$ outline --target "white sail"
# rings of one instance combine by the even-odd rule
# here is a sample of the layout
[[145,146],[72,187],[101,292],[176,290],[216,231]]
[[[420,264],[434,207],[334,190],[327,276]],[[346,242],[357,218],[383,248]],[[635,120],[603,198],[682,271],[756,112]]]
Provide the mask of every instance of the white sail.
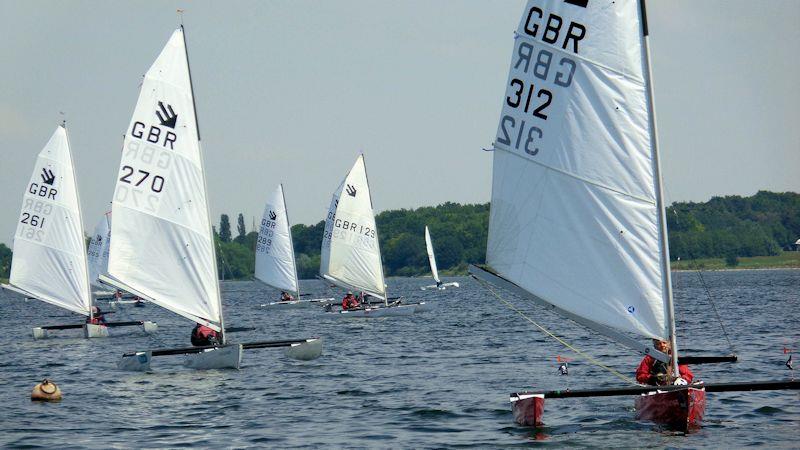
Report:
[[9,281],[13,287],[33,297],[80,314],[90,315],[92,303],[87,272],[86,249],[76,181],[66,129],[60,125],[39,154],[24,195],[13,246],[13,258]]
[[329,268],[330,254],[331,240],[336,212],[340,196],[344,188],[344,180],[333,193],[330,205],[326,216],[321,249],[320,275],[324,276],[324,274],[328,273]]
[[96,225],[88,247],[87,253],[89,270],[89,278],[91,286],[100,289],[106,288],[99,280],[99,276],[108,272],[108,261],[110,246],[111,228],[110,219],[110,213],[104,215]]
[[342,286],[365,292],[380,298],[386,298],[383,272],[381,262],[380,252],[363,154],[357,160],[345,179],[339,191],[338,205],[334,194],[335,213],[331,223],[329,256],[326,265],[321,268],[322,276]]
[[491,212],[486,262],[501,275],[531,293],[552,304],[591,321],[644,336],[666,339],[669,335],[662,252],[653,147],[640,12],[636,0],[605,2],[573,0],[530,0],[519,23],[495,144]]
[[131,122],[125,137],[120,167],[113,200],[113,223],[109,266],[109,275],[131,290],[176,313],[219,330],[222,325],[222,313],[200,143],[183,30],[179,28],[174,33],[145,76]]
[[427,225],[425,228],[425,234],[426,246],[427,252],[432,274],[434,280],[438,283],[440,282],[432,243]]
[[285,291],[298,292],[298,287],[295,258],[282,185],[278,185],[267,201],[261,223],[256,248],[255,275],[258,279],[271,286]]

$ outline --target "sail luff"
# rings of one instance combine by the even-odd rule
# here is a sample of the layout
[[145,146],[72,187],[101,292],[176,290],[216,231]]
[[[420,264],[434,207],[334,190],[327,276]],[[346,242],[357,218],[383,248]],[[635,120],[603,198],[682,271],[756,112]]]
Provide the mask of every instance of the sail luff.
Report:
[[672,352],[672,363],[673,373],[676,378],[680,377],[678,361],[678,351],[674,313],[674,301],[672,289],[666,213],[666,206],[664,202],[664,193],[660,159],[658,133],[656,116],[652,70],[649,42],[649,34],[647,22],[645,0],[640,0],[640,6],[639,10],[642,27],[644,60],[648,102],[648,109],[653,160],[654,160],[654,178],[659,219],[659,241],[661,249],[661,260],[664,301],[667,311],[666,318]]
[[221,289],[218,274],[216,251],[214,244],[214,238],[213,228],[211,224],[209,194],[207,179],[204,167],[204,160],[197,114],[195,95],[193,89],[193,83],[190,64],[189,60],[188,47],[186,40],[186,35],[184,25],[180,24],[189,81],[189,89],[192,102],[195,127],[198,142],[199,164],[203,180],[205,205],[209,234],[211,242],[214,282],[217,293],[218,306],[220,322],[220,332],[223,346],[227,340],[225,332],[223,307]]
[[[385,276],[383,267],[382,256],[380,249],[379,235],[377,228],[377,224],[375,221],[375,239],[378,257],[382,292],[385,306],[388,306],[388,293],[386,287]],[[374,217],[374,207],[371,195],[371,190],[369,187],[368,173],[366,167],[365,157],[363,153],[359,156],[362,159],[367,186],[369,194],[370,208]]]
[[296,292],[297,298],[299,299],[301,295],[300,291],[300,287],[297,270],[297,265],[296,256],[294,248],[291,227],[288,214],[288,207],[285,198],[285,191],[281,182],[279,185],[283,202],[288,232],[291,254],[293,270],[295,280]]
[[[77,207],[78,215],[77,220],[79,229],[83,238],[84,228],[82,214],[81,204],[78,186],[74,168],[74,161],[72,160],[70,140],[69,139],[69,134],[66,127],[66,121],[63,121],[62,126],[64,129],[67,146],[69,150],[70,158],[72,165],[72,171],[73,183],[75,187],[75,195],[77,202]],[[89,278],[88,256],[86,246],[85,244],[81,246],[82,250],[82,260],[84,268],[84,275],[81,281],[85,283],[85,301],[87,305],[89,305],[88,311],[90,319],[93,315],[92,308],[93,301],[92,296],[91,284]]]

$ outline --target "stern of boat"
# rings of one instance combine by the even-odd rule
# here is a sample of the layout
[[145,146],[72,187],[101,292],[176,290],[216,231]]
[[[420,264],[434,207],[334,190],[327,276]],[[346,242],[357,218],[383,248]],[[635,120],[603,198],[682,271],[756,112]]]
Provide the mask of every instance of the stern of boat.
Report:
[[542,420],[544,409],[544,394],[534,394],[521,393],[512,395],[510,400],[512,403],[512,409],[515,422],[523,426],[538,427],[543,424]]
[[639,396],[635,401],[636,419],[650,421],[676,430],[685,432],[700,427],[704,413],[706,401],[706,395],[705,388],[687,386],[686,389],[667,391],[656,390]]

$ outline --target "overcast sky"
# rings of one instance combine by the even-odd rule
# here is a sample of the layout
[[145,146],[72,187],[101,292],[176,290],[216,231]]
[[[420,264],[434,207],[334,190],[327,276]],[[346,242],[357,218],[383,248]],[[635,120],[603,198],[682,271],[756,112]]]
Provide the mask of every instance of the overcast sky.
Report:
[[[332,194],[360,151],[365,152],[375,206],[379,211],[455,202],[487,202],[490,196],[491,154],[481,151],[494,137],[504,94],[515,28],[525,5],[524,0],[394,1],[58,1],[0,1],[0,242],[12,243],[22,196],[38,153],[54,131],[63,110],[66,114],[87,231],[108,210],[120,159],[122,135],[130,122],[141,78],[178,24],[175,9],[183,8],[214,223],[221,213],[246,214],[248,230],[253,217],[260,217],[265,199],[279,181],[284,183],[291,222],[311,224],[323,219]],[[750,195],[759,190],[800,191],[800,1],[704,0],[648,0],[657,112],[667,199],[703,201],[715,195]]]

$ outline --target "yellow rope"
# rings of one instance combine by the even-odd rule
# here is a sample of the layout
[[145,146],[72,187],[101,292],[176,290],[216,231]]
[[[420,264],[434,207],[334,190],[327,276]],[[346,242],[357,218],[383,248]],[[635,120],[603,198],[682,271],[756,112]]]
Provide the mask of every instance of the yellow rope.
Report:
[[480,282],[499,300],[509,308],[517,313],[540,330],[560,343],[578,355],[583,357],[591,363],[601,368],[605,369],[614,375],[626,382],[638,386],[638,383],[633,379],[624,375],[616,370],[601,363],[590,355],[576,348],[557,336],[529,317],[523,312],[517,308],[511,303],[500,297],[491,287],[488,283],[475,277]]

